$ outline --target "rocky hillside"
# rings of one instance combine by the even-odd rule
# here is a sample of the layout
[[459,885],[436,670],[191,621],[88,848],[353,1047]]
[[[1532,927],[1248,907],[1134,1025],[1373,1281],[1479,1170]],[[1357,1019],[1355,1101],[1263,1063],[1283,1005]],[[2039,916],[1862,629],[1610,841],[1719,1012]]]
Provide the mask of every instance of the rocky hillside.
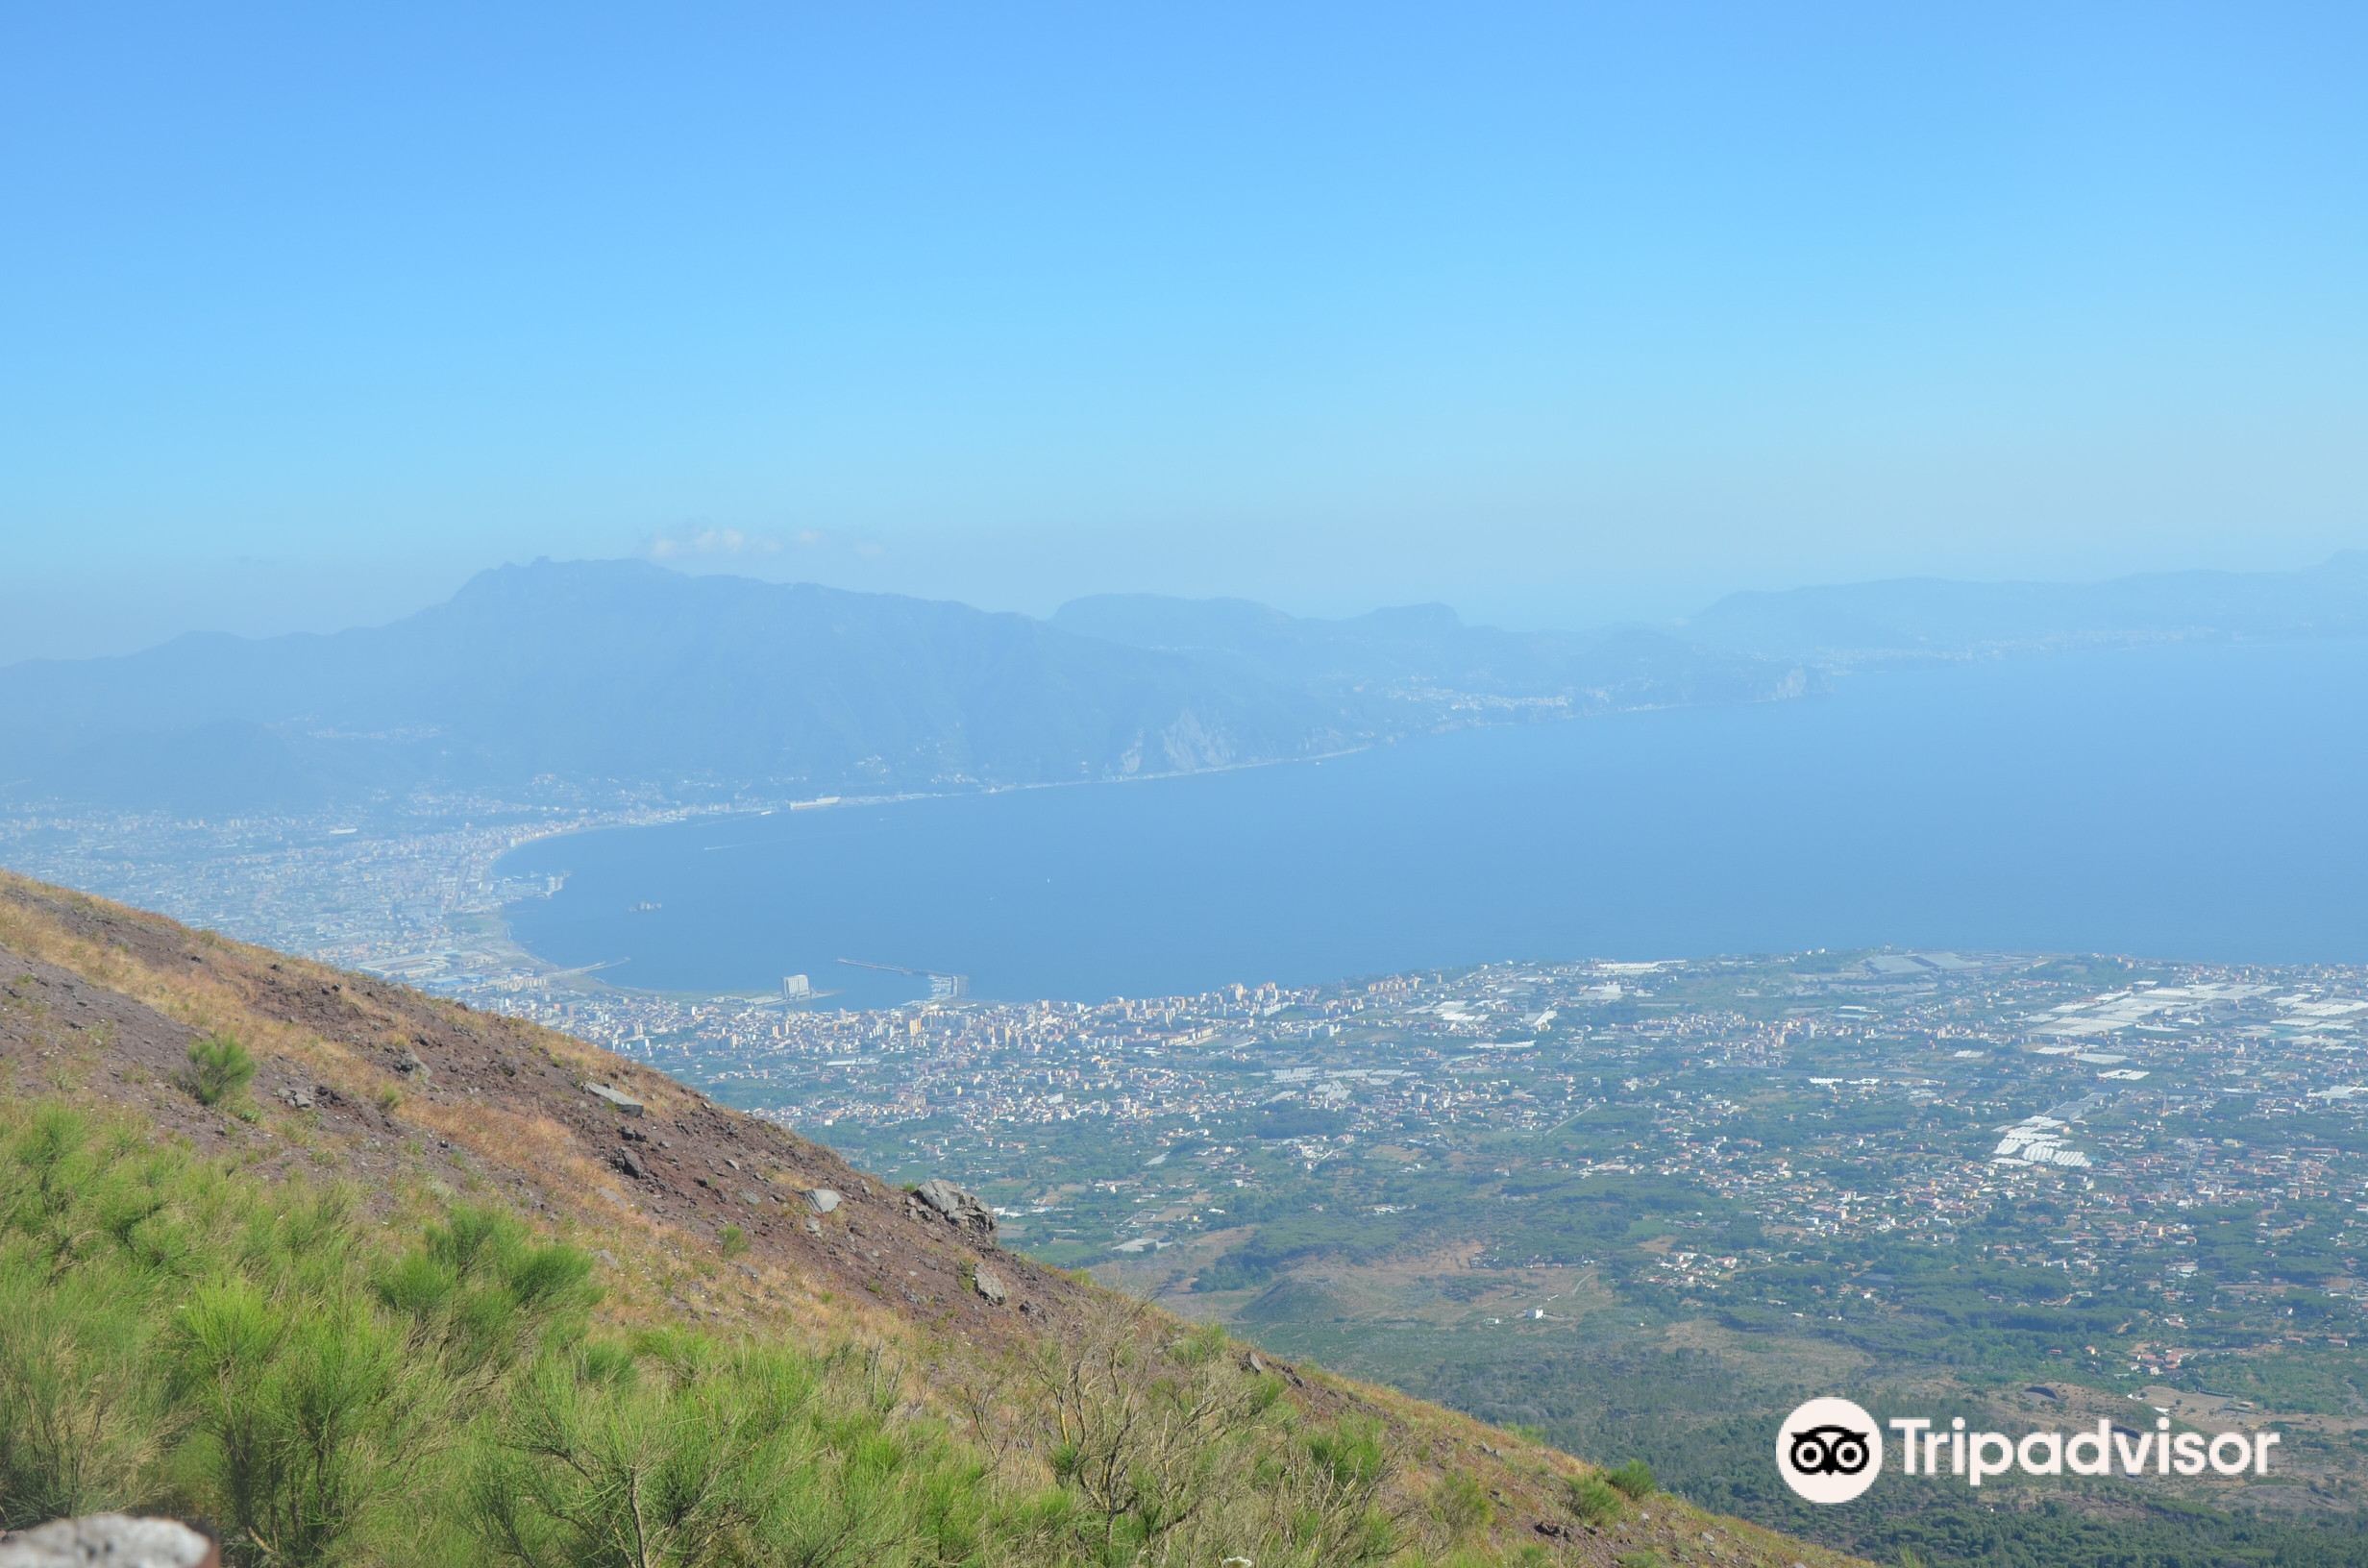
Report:
[[[445,1530],[452,1560],[540,1561],[596,1511],[534,1411],[563,1384],[573,1412],[630,1383],[612,1369],[646,1363],[636,1400],[721,1399],[772,1346],[814,1368],[795,1449],[832,1503],[886,1531],[863,1555],[877,1561],[1308,1562],[1826,1563],[1831,1556],[1604,1476],[1583,1462],[1433,1408],[1259,1355],[999,1247],[992,1215],[950,1184],[889,1188],[819,1147],[572,1039],[0,872],[0,1289],[21,1335],[86,1271],[127,1269],[157,1304],[153,1330],[127,1316],[113,1362],[65,1330],[22,1341],[0,1380],[0,1528],[23,1529],[50,1513],[151,1508],[200,1517],[222,1532],[230,1561],[434,1561],[419,1541]],[[196,1324],[233,1286],[265,1303],[336,1303],[345,1345],[389,1335],[391,1379],[447,1367],[463,1399],[412,1394],[412,1425],[359,1465],[344,1509],[272,1535],[253,1496],[207,1480],[238,1453],[186,1369],[207,1339]],[[723,1509],[715,1478],[692,1501],[728,1523],[597,1561],[809,1561],[782,1544],[810,1502]],[[472,1255],[455,1237],[499,1236],[514,1335],[462,1335]],[[858,1507],[840,1398],[881,1448],[936,1479],[883,1491],[901,1502]],[[7,1434],[112,1389],[79,1469]],[[338,1241],[266,1246],[343,1192]],[[891,1526],[934,1487],[959,1499],[963,1525]],[[616,1413],[583,1431],[646,1431]],[[680,1410],[647,1431],[688,1432]]]

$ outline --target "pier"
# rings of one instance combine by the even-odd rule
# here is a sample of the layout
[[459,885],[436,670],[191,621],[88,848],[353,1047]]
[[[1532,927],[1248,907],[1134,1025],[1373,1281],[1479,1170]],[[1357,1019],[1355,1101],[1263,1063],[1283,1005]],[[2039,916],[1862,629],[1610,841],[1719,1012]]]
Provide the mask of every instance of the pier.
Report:
[[969,979],[967,975],[932,970],[914,967],[839,957],[836,962],[845,966],[876,971],[897,973],[927,979],[930,983],[929,1000],[936,1002],[959,1000],[968,994]]

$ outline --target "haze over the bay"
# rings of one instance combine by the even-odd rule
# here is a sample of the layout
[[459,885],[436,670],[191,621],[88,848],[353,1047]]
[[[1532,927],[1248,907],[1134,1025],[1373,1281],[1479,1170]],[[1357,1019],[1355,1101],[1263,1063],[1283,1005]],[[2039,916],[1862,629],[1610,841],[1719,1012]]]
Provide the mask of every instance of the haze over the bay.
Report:
[[1444,9],[1223,6],[884,16],[867,8],[468,18],[463,46],[423,16],[352,12],[20,12],[0,39],[0,163],[13,233],[0,302],[0,661],[128,650],[192,628],[261,633],[383,622],[438,600],[498,560],[629,556],[1044,613],[1086,592],[1236,594],[1318,615],[1430,599],[1517,628],[1670,619],[1730,591],[1912,575],[2065,580],[2174,568],[2298,569],[2368,542],[2357,495],[2368,433],[2360,7],[1496,7],[1484,20]]
[[1090,1568],[1650,1568],[1714,1564],[2368,1568],[2368,4],[2360,0],[1201,0],[1188,4],[212,4],[0,6],[0,1542],[160,1528],[222,1568],[608,1562]]

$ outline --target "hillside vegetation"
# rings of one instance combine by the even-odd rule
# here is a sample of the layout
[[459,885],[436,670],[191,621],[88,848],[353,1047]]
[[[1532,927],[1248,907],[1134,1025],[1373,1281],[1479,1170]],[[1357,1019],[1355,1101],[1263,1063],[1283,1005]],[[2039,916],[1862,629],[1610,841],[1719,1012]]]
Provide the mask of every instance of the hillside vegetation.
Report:
[[[1120,1355],[1102,1384],[1045,1380],[1047,1397],[1069,1396],[1042,1476],[1009,1481],[943,1419],[904,1411],[903,1364],[876,1348],[599,1324],[595,1259],[578,1246],[537,1240],[515,1216],[462,1204],[414,1229],[371,1225],[350,1188],[293,1180],[271,1188],[164,1148],[125,1116],[92,1118],[52,1103],[0,1115],[0,1519],[12,1526],[128,1506],[216,1521],[239,1560],[584,1564],[1203,1561],[1237,1549],[1270,1561],[1357,1563],[1392,1557],[1403,1535],[1382,1492],[1388,1466],[1376,1427],[1293,1420],[1278,1378],[1212,1375],[1223,1342],[1207,1333],[1180,1340],[1162,1360]],[[1141,1434],[1118,1430],[1128,1413],[1149,1418]]]
[[574,1041],[13,878],[0,877],[0,1528],[111,1507],[170,1511],[212,1524],[232,1563],[921,1564],[1795,1563],[1836,1558],[1659,1495],[1637,1468],[1606,1471],[1418,1403],[1278,1361],[999,1249],[988,1232],[870,1181],[823,1150]]

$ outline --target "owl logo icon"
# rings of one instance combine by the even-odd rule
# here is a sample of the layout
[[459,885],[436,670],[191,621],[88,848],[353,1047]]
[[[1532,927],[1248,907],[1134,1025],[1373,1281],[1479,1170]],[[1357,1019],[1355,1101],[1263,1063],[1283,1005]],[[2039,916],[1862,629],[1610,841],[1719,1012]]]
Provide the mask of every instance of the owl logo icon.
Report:
[[1872,1454],[1867,1442],[1872,1433],[1862,1431],[1855,1432],[1838,1425],[1825,1425],[1788,1433],[1791,1467],[1805,1475],[1858,1475],[1868,1463]]
[[1812,1399],[1788,1414],[1780,1426],[1776,1448],[1779,1472],[1795,1493],[1815,1504],[1838,1504],[1858,1498],[1873,1483],[1882,1466],[1882,1438],[1879,1425],[1865,1409],[1850,1401],[1838,1398]]

